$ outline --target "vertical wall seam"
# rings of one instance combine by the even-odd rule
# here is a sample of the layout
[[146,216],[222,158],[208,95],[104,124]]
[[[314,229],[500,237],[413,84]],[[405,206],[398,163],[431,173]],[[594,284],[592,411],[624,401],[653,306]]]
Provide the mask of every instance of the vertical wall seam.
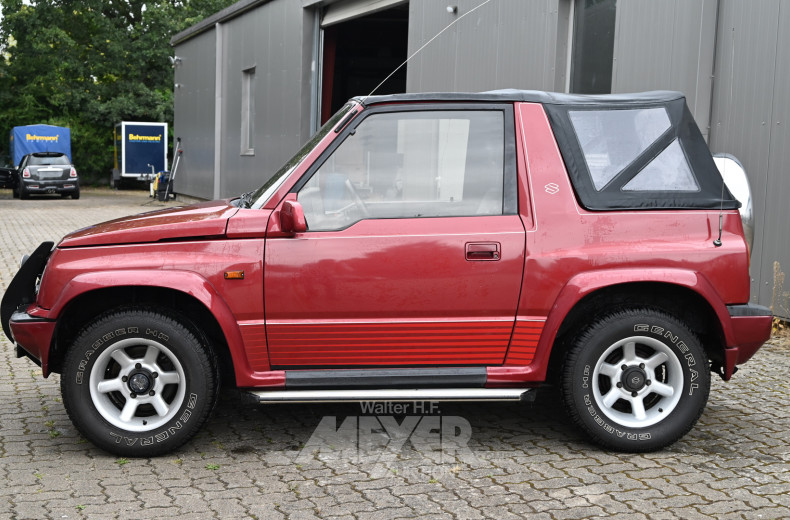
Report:
[[217,199],[221,198],[221,174],[222,150],[223,96],[222,79],[224,76],[222,69],[223,63],[223,43],[222,34],[223,26],[219,22],[215,24],[215,92],[214,121],[214,171],[213,198]]

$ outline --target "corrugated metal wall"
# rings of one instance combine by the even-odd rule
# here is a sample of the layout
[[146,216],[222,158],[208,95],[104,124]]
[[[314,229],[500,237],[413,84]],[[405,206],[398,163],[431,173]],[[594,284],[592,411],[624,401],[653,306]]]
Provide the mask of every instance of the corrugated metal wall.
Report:
[[215,150],[214,142],[215,54],[213,31],[198,38],[193,38],[178,46],[176,53],[182,60],[175,68],[174,79],[176,84],[174,106],[176,116],[174,124],[174,138],[181,137],[183,149],[187,151],[183,154],[176,173],[177,191],[201,198],[213,198]]
[[752,260],[752,298],[766,305],[775,304],[775,313],[790,317],[790,279],[781,287],[774,281],[774,263],[778,262],[784,273],[790,273],[790,173],[790,54],[790,0],[762,0],[758,2],[743,0],[721,0],[720,6],[715,74],[711,145],[712,151],[732,153],[742,161],[750,177],[756,212],[755,248]]
[[[500,88],[563,90],[565,85],[569,0],[494,0],[461,20],[422,51],[408,65],[407,92],[452,91],[482,91]],[[455,19],[480,4],[480,0],[455,0],[451,2],[442,2],[435,0],[410,0],[409,29],[409,56]],[[447,13],[448,4],[458,6],[457,14]]]
[[717,0],[620,0],[617,4],[612,91],[618,93],[660,89],[677,90],[685,93],[690,107],[703,133],[707,138],[710,114],[716,34]]
[[[291,0],[270,1],[225,23],[223,29],[223,50],[222,139],[220,185],[220,197],[248,191],[261,185],[309,138],[310,84],[304,77],[305,70],[309,71],[313,50],[311,39],[305,39],[305,30],[312,38],[312,11],[303,9],[301,3]],[[254,156],[241,155],[241,88],[243,71],[255,66],[255,115]]]

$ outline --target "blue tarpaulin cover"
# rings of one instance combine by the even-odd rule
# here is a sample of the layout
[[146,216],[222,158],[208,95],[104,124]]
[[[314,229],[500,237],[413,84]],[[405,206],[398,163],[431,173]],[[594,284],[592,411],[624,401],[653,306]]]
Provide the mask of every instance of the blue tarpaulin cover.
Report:
[[10,138],[10,150],[14,165],[18,166],[24,155],[36,152],[56,152],[65,153],[71,161],[70,128],[39,124],[12,128]]

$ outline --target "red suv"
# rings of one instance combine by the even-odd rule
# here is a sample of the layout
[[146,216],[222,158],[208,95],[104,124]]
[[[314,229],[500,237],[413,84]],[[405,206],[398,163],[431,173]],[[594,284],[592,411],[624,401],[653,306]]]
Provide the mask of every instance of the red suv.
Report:
[[771,311],[749,303],[748,185],[736,160],[721,159],[728,176],[747,186],[740,203],[727,187],[680,93],[652,93],[592,97],[506,90],[479,94],[407,94],[353,99],[259,189],[232,199],[122,218],[71,233],[54,246],[46,241],[23,264],[2,300],[2,325],[20,356],[30,356],[47,375],[60,372],[64,404],[75,425],[96,446],[126,456],[154,456],[177,448],[204,424],[217,399],[220,383],[248,390],[262,402],[523,400],[533,388],[553,382],[560,391],[571,417],[597,443],[617,450],[658,450],[688,433],[706,406],[712,371],[727,380],[770,336]]

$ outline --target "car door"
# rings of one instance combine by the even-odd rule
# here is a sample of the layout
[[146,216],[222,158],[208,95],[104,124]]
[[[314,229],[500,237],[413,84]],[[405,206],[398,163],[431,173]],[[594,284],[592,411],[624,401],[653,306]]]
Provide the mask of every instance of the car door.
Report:
[[0,188],[4,189],[11,188],[13,184],[11,178],[12,180],[12,175],[13,169],[6,167],[0,167]]
[[516,211],[516,174],[512,109],[508,106],[439,105],[414,109],[381,107],[354,121],[297,184],[292,191],[304,211],[308,230],[295,236],[267,239],[264,291],[267,341],[272,368],[481,365],[502,364],[512,333],[524,266],[525,231]]

